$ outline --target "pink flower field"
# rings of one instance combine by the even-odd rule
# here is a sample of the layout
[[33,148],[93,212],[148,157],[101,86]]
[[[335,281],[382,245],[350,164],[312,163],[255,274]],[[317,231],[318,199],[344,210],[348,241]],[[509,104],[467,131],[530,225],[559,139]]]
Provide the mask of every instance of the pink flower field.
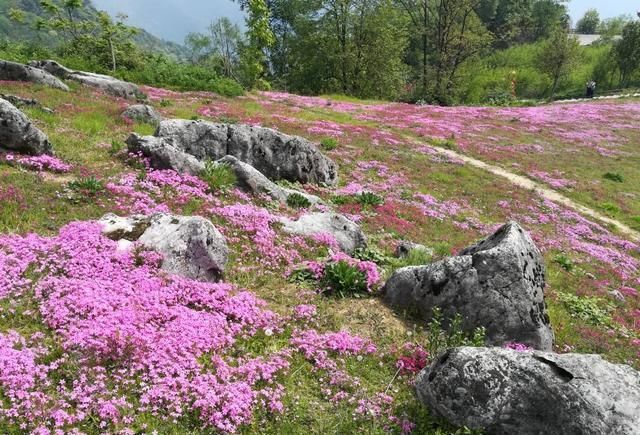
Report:
[[[433,249],[433,261],[453,254],[513,219],[527,229],[543,253],[548,270],[546,295],[558,352],[599,353],[609,360],[640,368],[640,238],[463,161],[468,156],[528,178],[574,201],[640,231],[640,103],[637,99],[527,107],[436,107],[299,96],[268,91],[228,100],[211,93],[186,93],[154,88],[142,88],[163,116],[260,125],[311,139],[340,167],[338,187],[293,186],[323,199],[305,211],[233,188],[215,191],[199,177],[151,168],[145,158],[128,154],[123,144],[129,133],[152,134],[154,127],[121,118],[124,101],[81,88],[70,93],[10,82],[1,84],[10,93],[39,100],[56,111],[52,116],[29,112],[54,145],[55,157],[29,157],[12,153],[0,154],[0,432],[45,434],[118,433],[422,433],[415,428],[454,434],[455,430],[436,420],[414,399],[414,376],[436,358],[428,348],[434,332],[414,315],[390,310],[379,297],[380,286],[401,263],[392,256],[400,241],[409,240]],[[128,252],[102,234],[98,220],[108,212],[123,216],[159,212],[208,218],[225,237],[230,253],[223,282],[207,283],[173,275],[161,268],[163,257],[137,243]],[[330,233],[307,237],[285,233],[282,219],[332,208],[361,225],[369,240],[369,252],[344,253]],[[360,274],[365,291],[355,297],[337,297],[322,289],[328,265],[342,262]],[[510,343],[507,348],[528,353],[526,344]],[[358,201],[365,193],[378,201]]]

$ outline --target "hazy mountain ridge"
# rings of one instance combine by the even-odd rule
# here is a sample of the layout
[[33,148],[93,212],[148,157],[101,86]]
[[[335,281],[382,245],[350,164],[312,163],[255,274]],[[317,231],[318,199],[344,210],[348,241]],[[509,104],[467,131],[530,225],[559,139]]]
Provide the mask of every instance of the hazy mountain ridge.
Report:
[[[45,16],[39,1],[40,0],[0,0],[0,39],[27,41],[37,41],[42,44],[47,45],[52,45],[56,43],[58,39],[53,31],[52,38],[47,38],[27,25],[14,22],[9,17],[9,11],[13,8],[23,9],[28,15],[35,16]],[[139,27],[139,32],[134,38],[137,45],[146,50],[165,54],[174,57],[181,58],[183,51],[183,47],[176,43],[162,39]],[[91,1],[85,1],[87,6],[86,11],[80,13],[96,14],[98,10]]]

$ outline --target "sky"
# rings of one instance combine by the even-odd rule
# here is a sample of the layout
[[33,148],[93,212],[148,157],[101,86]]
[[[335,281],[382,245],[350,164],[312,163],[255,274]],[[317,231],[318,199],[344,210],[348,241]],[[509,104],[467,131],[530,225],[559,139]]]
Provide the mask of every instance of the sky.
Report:
[[[92,0],[98,9],[105,10],[113,15],[119,12],[125,12],[129,17],[129,24],[143,28],[159,37],[176,42],[182,43],[186,35],[191,32],[203,32],[210,22],[219,17],[226,16],[240,24],[244,22],[243,14],[236,3],[230,0]],[[626,14],[631,14],[635,16],[636,11],[640,9],[640,0],[571,0],[569,7],[574,22],[578,20],[588,8],[594,8],[598,10],[602,18],[606,18]]]

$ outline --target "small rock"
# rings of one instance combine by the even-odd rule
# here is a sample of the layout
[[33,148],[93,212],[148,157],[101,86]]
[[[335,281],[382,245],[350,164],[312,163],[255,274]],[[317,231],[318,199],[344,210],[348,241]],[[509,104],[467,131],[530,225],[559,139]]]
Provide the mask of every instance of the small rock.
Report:
[[355,223],[340,214],[332,213],[309,213],[301,216],[297,221],[293,221],[286,218],[282,218],[283,230],[289,233],[310,236],[321,234],[329,234],[335,238],[340,248],[346,253],[351,254],[357,249],[367,247],[367,240],[360,227]]
[[69,87],[56,77],[45,71],[28,65],[2,60],[0,60],[0,80],[17,81],[31,82],[40,84],[65,91],[70,91]]
[[401,241],[396,248],[395,255],[398,258],[404,258],[408,257],[411,251],[419,251],[423,252],[427,255],[432,256],[434,253],[433,249],[420,244],[417,244],[410,241]]
[[0,147],[6,150],[33,155],[52,154],[52,147],[47,137],[42,131],[35,127],[27,116],[12,104],[5,100],[0,99],[0,134]]
[[201,217],[188,217],[163,214],[157,214],[150,216],[134,216],[126,218],[119,217],[113,214],[108,214],[99,221],[103,226],[103,234],[110,239],[118,241],[120,248],[126,248],[129,244],[121,241],[137,242],[146,248],[161,253],[164,257],[162,268],[170,273],[201,281],[214,282],[221,280],[228,258],[228,249],[225,239],[210,221]]
[[418,398],[436,415],[457,426],[462,426],[492,434],[515,434],[528,435],[551,434],[566,435],[637,434],[640,420],[640,373],[628,366],[608,363],[598,355],[557,354],[534,351],[525,352],[496,348],[475,348],[463,347],[448,350],[418,375],[416,383]]
[[136,121],[150,124],[154,125],[158,125],[163,119],[159,112],[153,107],[149,105],[137,104],[128,107],[122,114],[123,117]]
[[544,300],[545,270],[542,255],[526,232],[514,221],[497,230],[495,234],[475,245],[462,251],[459,255],[428,265],[398,270],[387,282],[383,290],[385,301],[395,307],[416,311],[425,319],[431,319],[434,307],[441,308],[444,319],[444,328],[448,327],[449,321],[457,314],[462,316],[462,328],[470,332],[479,327],[486,328],[487,344],[500,345],[513,341],[526,344],[536,349],[552,350],[553,336]]

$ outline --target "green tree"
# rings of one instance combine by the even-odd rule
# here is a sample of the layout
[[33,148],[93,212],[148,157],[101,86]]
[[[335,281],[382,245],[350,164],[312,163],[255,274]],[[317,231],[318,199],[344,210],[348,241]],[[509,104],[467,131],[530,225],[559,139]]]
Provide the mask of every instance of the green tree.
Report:
[[577,38],[569,33],[566,28],[558,27],[552,32],[550,37],[544,42],[538,55],[538,62],[540,70],[547,75],[548,75],[552,82],[552,86],[550,92],[550,99],[554,96],[561,80],[565,78],[577,61],[580,47]]
[[633,76],[640,68],[640,21],[634,21],[627,24],[622,31],[622,39],[616,43],[615,50],[618,66],[620,73],[620,84],[624,87],[628,86]]
[[619,15],[621,16],[606,19],[601,21],[599,24],[597,31],[604,38],[610,39],[616,36],[622,35],[623,28],[634,19],[629,15]]
[[577,22],[576,27],[576,32],[584,34],[593,34],[597,32],[600,22],[600,17],[598,11],[595,9],[588,9],[585,13],[581,19]]
[[222,75],[229,78],[236,78],[236,69],[239,62],[239,58],[240,48],[242,44],[242,34],[238,25],[233,23],[226,17],[222,17],[213,22],[209,27],[211,47],[215,56],[221,61],[222,67]]
[[267,56],[267,50],[275,44],[275,37],[270,26],[270,11],[265,0],[247,0],[243,4],[245,5],[248,16],[246,21],[248,42],[241,49],[241,59],[243,74],[242,80],[247,87],[252,88],[259,84],[262,86],[266,84],[264,80],[266,70]]

